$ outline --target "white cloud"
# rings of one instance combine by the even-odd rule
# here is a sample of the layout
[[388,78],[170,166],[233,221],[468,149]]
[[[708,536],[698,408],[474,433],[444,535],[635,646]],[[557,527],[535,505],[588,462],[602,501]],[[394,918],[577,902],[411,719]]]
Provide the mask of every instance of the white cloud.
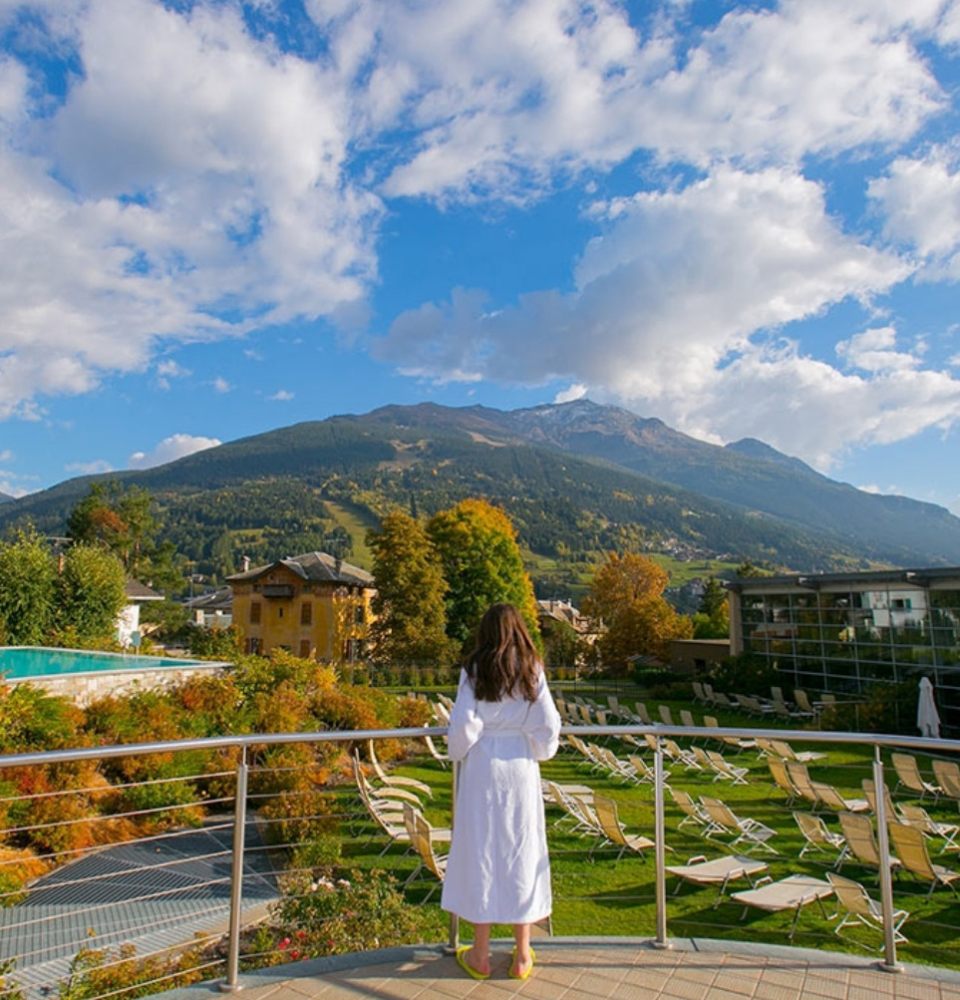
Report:
[[86,462],[76,462],[65,465],[65,471],[75,473],[79,475],[94,475],[113,471],[113,467],[108,461],[101,459],[97,459]]
[[210,383],[214,390],[219,394],[224,394],[231,391],[232,387],[228,380],[227,380],[221,376],[216,376]]
[[12,461],[14,458],[14,454],[12,450],[8,449],[0,450],[0,462],[4,462],[4,463]]
[[448,303],[427,304],[400,316],[377,349],[382,356],[436,375],[470,371],[497,380],[534,384],[561,377],[589,387],[593,398],[615,399],[706,439],[731,440],[763,430],[763,440],[825,468],[852,443],[890,443],[932,426],[948,427],[960,417],[960,380],[922,367],[922,343],[907,351],[897,349],[897,332],[890,326],[853,333],[837,345],[850,373],[808,355],[789,339],[773,339],[771,332],[852,296],[867,301],[908,276],[912,265],[893,254],[872,249],[847,233],[827,214],[820,186],[781,169],[747,173],[725,167],[681,191],[640,194],[607,207],[611,220],[604,235],[589,242],[577,265],[575,294],[546,291],[522,296],[516,308],[489,312],[482,293],[457,290]]
[[172,359],[165,359],[157,363],[156,370],[158,376],[171,378],[180,377],[185,377],[191,374],[190,370],[183,368],[179,363]]
[[16,65],[0,67],[0,109],[15,125],[0,134],[0,219],[5,265],[0,294],[0,418],[21,412],[35,394],[82,393],[94,387],[105,373],[143,370],[160,342],[223,337],[294,318],[323,316],[362,296],[377,271],[373,247],[381,208],[378,198],[356,186],[343,171],[351,118],[346,93],[325,61],[306,62],[250,35],[234,6],[201,4],[181,13],[149,0],[103,0],[72,7],[63,36],[49,39],[49,49],[73,47],[82,72],[73,74],[61,106],[43,105],[44,115],[24,124],[31,99]]
[[293,400],[295,397],[295,393],[285,389],[280,389],[266,398],[272,401],[279,401],[284,402]]
[[866,330],[836,345],[836,353],[847,360],[850,367],[869,372],[884,372],[899,371],[915,368],[920,364],[921,358],[916,355],[896,350],[896,331],[892,326]]
[[199,451],[218,446],[222,443],[220,439],[179,433],[170,436],[161,441],[149,452],[138,451],[131,454],[128,460],[128,466],[132,468],[141,469],[149,468],[171,462]]
[[947,277],[960,281],[960,165],[955,151],[936,146],[925,158],[900,157],[891,164],[886,175],[875,179],[869,185],[869,195],[878,204],[885,215],[885,232],[887,236],[915,247],[918,253],[927,259],[924,275],[936,279]]
[[0,471],[0,492],[12,497],[17,498],[27,495],[28,490],[7,478],[4,478],[6,474]]
[[553,402],[556,404],[560,404],[577,400],[583,398],[588,392],[587,386],[582,383],[573,383],[565,389],[558,391],[555,395]]

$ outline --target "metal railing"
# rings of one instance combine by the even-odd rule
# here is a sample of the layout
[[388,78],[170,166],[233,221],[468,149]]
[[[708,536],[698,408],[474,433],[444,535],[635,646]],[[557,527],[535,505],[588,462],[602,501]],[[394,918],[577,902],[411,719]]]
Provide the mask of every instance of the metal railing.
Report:
[[[162,754],[232,749],[240,754],[235,770],[122,783],[115,786],[47,791],[31,796],[0,797],[0,805],[29,798],[48,799],[69,796],[112,793],[123,789],[178,782],[225,778],[232,773],[235,784],[233,796],[215,794],[192,801],[85,818],[97,822],[234,802],[232,819],[201,827],[205,835],[230,835],[230,847],[218,840],[219,849],[193,855],[194,860],[230,858],[230,874],[201,881],[196,888],[229,887],[229,912],[226,959],[197,964],[198,971],[224,964],[223,991],[239,989],[245,887],[252,875],[244,867],[252,852],[268,850],[248,845],[248,803],[259,796],[249,790],[250,775],[259,771],[249,760],[251,749],[290,744],[358,744],[368,740],[395,740],[445,736],[446,727],[256,734],[27,753],[0,756],[0,781],[7,770]],[[698,740],[774,738],[810,745],[831,744],[873,748],[872,775],[875,789],[886,787],[882,750],[891,748],[952,755],[960,753],[960,741],[887,735],[762,728],[617,725],[564,726],[563,734],[604,739],[652,735],[655,739],[653,796],[654,844],[655,947],[670,948],[666,878],[666,793],[664,739]],[[881,967],[892,972],[899,969],[895,932],[893,891],[885,796],[877,794],[875,811],[880,856],[879,875],[884,943]],[[80,820],[69,818],[12,827],[2,833],[26,833],[37,829],[65,827]],[[97,881],[97,876],[60,879],[54,884],[27,890],[33,892],[84,886]],[[37,854],[38,859],[59,865],[90,849],[74,848]],[[189,829],[139,837],[127,842],[139,845],[198,833]],[[460,928],[454,916],[450,921],[448,946],[456,948]],[[157,899],[177,893],[177,889],[160,889],[136,899]],[[155,876],[169,866],[163,862],[135,869]],[[78,910],[83,914],[117,904],[109,901]],[[43,924],[52,918],[42,914],[18,925]],[[269,867],[253,874],[262,879],[279,874]],[[191,943],[214,941],[222,932],[211,932]],[[0,871],[13,861],[0,860]],[[66,941],[63,948],[83,943]],[[0,996],[16,991],[8,986]],[[270,850],[294,845],[271,845]],[[2,895],[18,896],[17,889]]]

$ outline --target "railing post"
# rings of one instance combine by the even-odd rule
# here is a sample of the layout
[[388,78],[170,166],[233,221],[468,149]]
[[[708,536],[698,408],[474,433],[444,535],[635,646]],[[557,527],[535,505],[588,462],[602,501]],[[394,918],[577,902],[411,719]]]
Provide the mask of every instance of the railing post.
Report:
[[239,972],[240,942],[246,814],[248,775],[247,748],[243,745],[236,773],[235,808],[233,838],[231,880],[231,896],[228,941],[227,972],[225,980],[219,985],[222,992],[234,992],[243,989],[238,980]]
[[[451,911],[449,918],[449,927],[447,951],[455,954],[459,944],[459,916]],[[451,836],[452,836],[455,819],[457,790],[460,762],[455,760],[451,764],[452,789],[451,794]]]
[[658,736],[655,757],[654,803],[655,811],[655,887],[656,909],[656,934],[653,944],[656,949],[667,949],[671,947],[667,934],[667,900],[665,878],[665,812],[664,791],[665,785],[664,774],[663,751],[660,738]]
[[873,764],[873,776],[876,806],[876,817],[878,828],[878,844],[880,855],[880,882],[884,935],[884,959],[878,963],[881,969],[892,972],[903,971],[897,960],[893,914],[894,910],[893,901],[892,880],[886,810],[886,792],[881,749],[879,745],[875,745],[875,756]]

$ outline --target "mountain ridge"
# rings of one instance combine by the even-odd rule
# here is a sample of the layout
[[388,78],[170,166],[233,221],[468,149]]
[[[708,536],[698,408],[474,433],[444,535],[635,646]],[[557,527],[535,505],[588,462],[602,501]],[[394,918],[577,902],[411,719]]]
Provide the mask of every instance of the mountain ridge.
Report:
[[203,561],[221,534],[249,546],[257,529],[272,529],[288,496],[298,496],[312,533],[298,526],[296,509],[284,512],[285,533],[270,536],[276,544],[320,546],[329,532],[344,527],[323,503],[346,505],[368,525],[393,506],[411,506],[427,513],[470,495],[485,495],[507,508],[531,553],[559,563],[610,548],[629,546],[679,553],[683,557],[745,558],[803,571],[883,563],[897,565],[960,563],[960,520],[941,507],[902,497],[882,497],[834,480],[752,438],[721,447],[687,436],[657,419],[584,400],[507,411],[483,406],[453,408],[430,402],[411,405],[389,404],[363,414],[343,414],[250,435],[155,468],[74,479],[0,507],[0,528],[28,515],[49,534],[60,533],[66,514],[93,481],[112,478],[152,490],[165,511],[170,535],[194,561]]

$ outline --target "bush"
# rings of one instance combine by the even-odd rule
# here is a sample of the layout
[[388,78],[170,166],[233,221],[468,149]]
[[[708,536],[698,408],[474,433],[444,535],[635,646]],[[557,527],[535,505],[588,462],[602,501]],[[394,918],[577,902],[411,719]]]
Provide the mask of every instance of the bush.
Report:
[[739,693],[769,696],[771,686],[781,684],[780,670],[763,657],[742,654],[725,659],[710,677],[713,687],[725,693]]
[[135,946],[125,944],[114,950],[86,947],[81,949],[72,960],[68,978],[59,984],[57,996],[60,1000],[84,1000],[119,992],[125,997],[143,997],[163,990],[192,984],[203,979],[202,973],[193,968],[201,963],[201,950],[195,947],[178,954],[157,954],[137,959]]
[[316,878],[292,877],[274,911],[279,938],[277,947],[294,959],[368,950],[422,941],[430,926],[423,910],[406,902],[393,877],[376,870],[370,872],[350,871],[346,878],[336,878],[333,873]]

